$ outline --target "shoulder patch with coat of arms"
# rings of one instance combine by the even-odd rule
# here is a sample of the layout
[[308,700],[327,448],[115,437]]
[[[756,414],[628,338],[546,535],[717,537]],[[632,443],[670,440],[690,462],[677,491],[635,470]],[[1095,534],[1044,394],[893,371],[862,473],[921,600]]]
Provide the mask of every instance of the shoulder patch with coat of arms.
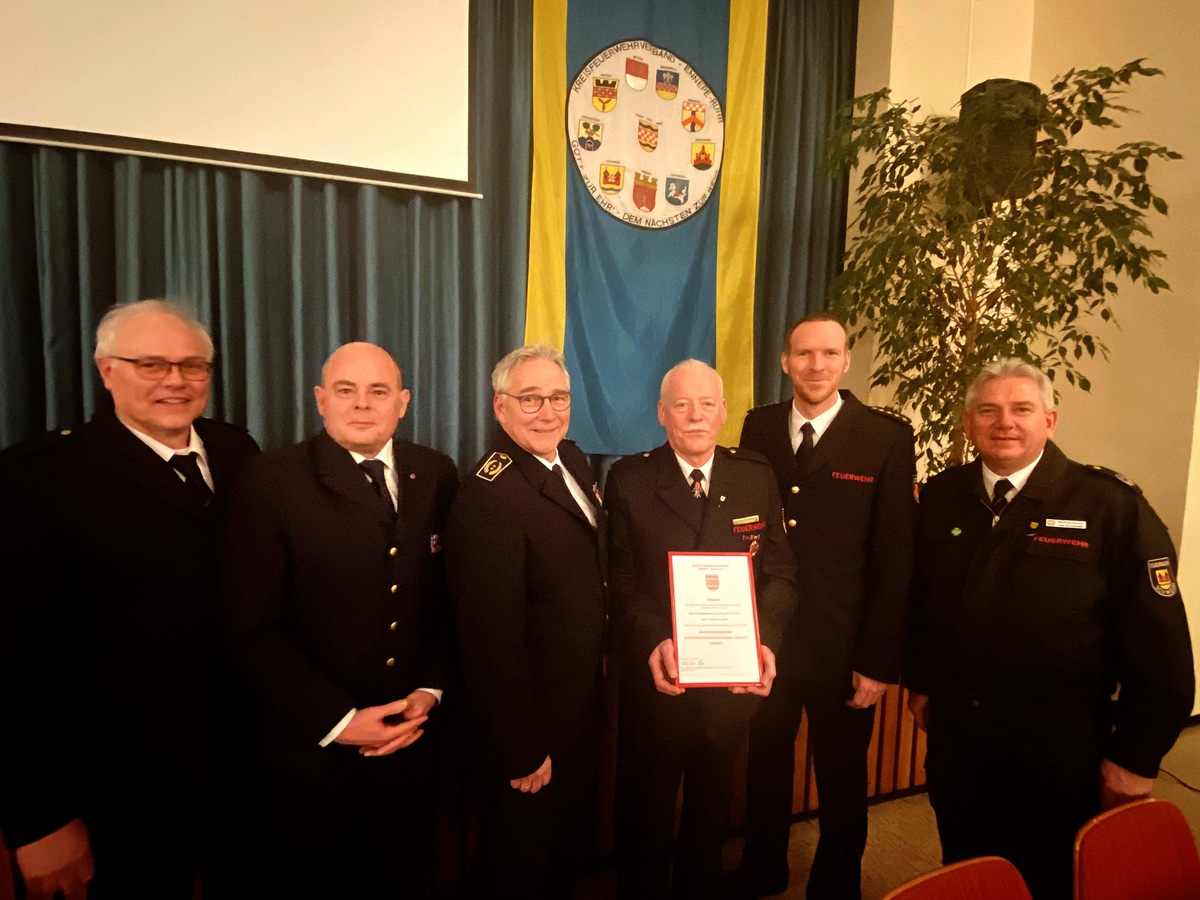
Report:
[[513,463],[512,458],[506,454],[496,451],[489,456],[475,473],[477,477],[489,482],[493,481],[507,468]]
[[1162,597],[1174,597],[1178,591],[1171,563],[1169,558],[1164,557],[1147,561],[1150,583],[1153,590]]

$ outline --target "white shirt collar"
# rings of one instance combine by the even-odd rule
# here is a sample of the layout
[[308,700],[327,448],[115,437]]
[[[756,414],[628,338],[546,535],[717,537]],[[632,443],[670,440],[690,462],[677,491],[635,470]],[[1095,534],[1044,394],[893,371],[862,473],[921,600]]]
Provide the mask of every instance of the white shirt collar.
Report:
[[1013,487],[1008,493],[1009,499],[1022,489],[1028,480],[1032,472],[1044,455],[1044,449],[1034,461],[1021,469],[1007,476],[1002,476],[990,470],[986,464],[981,462],[986,497],[991,497],[996,483],[1002,478],[1006,478]]
[[692,471],[698,467],[703,474],[703,487],[706,494],[711,484],[711,475],[715,454],[715,450],[705,463],[699,466],[695,466],[685,460],[676,452],[675,457],[682,473],[689,484],[691,483]]
[[549,469],[552,470],[555,465],[561,465],[565,474],[566,470],[565,465],[562,465],[558,451],[556,447],[554,456],[552,460],[548,460],[542,456],[537,454],[531,454],[540,462]]
[[[394,472],[392,447],[394,439],[390,438],[373,458],[379,460],[385,464],[385,472]],[[355,463],[358,464],[369,458],[371,458],[350,449],[350,453]]]
[[171,458],[177,454],[188,454],[195,451],[207,467],[207,457],[203,443],[193,425],[190,429],[189,443],[186,448],[176,449],[168,446],[139,430],[123,420],[118,415],[118,420],[134,435],[165,461],[169,462]]
[[796,407],[794,399],[790,407],[790,420],[789,427],[793,450],[798,446],[801,440],[801,429],[804,422],[809,422],[812,426],[814,432],[813,439],[814,446],[821,438],[844,404],[844,400],[838,391],[835,402],[831,407],[812,419],[805,418]]

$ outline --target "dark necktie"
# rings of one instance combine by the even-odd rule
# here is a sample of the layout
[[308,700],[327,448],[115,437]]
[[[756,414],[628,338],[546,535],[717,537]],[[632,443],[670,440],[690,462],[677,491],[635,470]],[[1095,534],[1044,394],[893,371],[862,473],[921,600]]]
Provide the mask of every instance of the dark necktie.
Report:
[[560,483],[562,487],[572,499],[572,502],[576,502],[574,496],[571,492],[567,483],[565,470],[561,464],[557,463],[550,468],[552,472]]
[[704,499],[703,482],[703,472],[698,468],[692,470],[690,477],[691,485],[691,490],[694,498],[700,500]]
[[172,456],[169,461],[171,466],[184,477],[185,484],[189,490],[206,508],[212,500],[213,493],[205,481],[198,464],[199,453],[193,451],[189,453],[178,453]]
[[998,517],[1008,504],[1007,494],[1012,489],[1013,485],[1006,479],[1001,479],[994,485],[990,507],[994,517]]
[[795,452],[796,463],[798,468],[803,471],[812,455],[814,444],[814,430],[812,424],[808,422],[804,422],[801,427],[801,440]]
[[559,501],[569,503],[573,509],[577,509],[586,516],[586,512],[573,493],[570,489],[566,480],[566,474],[565,470],[561,465],[557,463],[551,467],[551,471],[554,478],[554,491],[559,493]]
[[382,503],[386,505],[386,509],[389,515],[394,515],[395,509],[392,498],[387,486],[385,474],[385,465],[380,459],[365,459],[358,465],[366,473]]

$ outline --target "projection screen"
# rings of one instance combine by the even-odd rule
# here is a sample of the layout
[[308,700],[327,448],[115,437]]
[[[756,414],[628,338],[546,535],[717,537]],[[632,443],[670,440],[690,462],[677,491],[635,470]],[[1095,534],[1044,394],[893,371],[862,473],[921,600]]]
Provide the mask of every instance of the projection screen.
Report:
[[0,140],[80,147],[477,196],[471,136],[471,47],[475,32],[469,0],[340,0],[336,3],[298,3],[293,0],[0,0]]

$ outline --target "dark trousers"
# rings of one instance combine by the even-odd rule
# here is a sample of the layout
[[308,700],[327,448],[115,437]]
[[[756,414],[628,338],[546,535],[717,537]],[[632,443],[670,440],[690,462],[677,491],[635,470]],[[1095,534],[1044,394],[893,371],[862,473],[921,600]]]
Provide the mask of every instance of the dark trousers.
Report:
[[95,876],[88,889],[88,897],[103,900],[139,900],[192,900],[205,852],[205,841],[215,835],[204,833],[207,817],[202,809],[195,805],[172,808],[165,803],[142,802],[146,797],[125,805],[100,809],[88,817],[89,838],[95,866]]
[[486,755],[481,766],[479,794],[480,840],[462,896],[468,898],[521,898],[531,900],[567,898],[582,872],[594,858],[596,843],[595,806],[599,752],[599,726],[571,747],[551,753],[551,781],[536,793],[524,793],[510,787],[511,776],[494,756]]
[[264,835],[264,851],[253,882],[274,886],[263,896],[365,898],[423,898],[431,896],[435,866],[435,794],[434,735],[428,732],[414,744],[385,757],[363,757],[355,747],[333,744],[323,749],[324,765],[306,774],[273,768],[267,774],[270,831]]
[[820,833],[807,887],[808,900],[857,900],[861,895],[861,860],[867,838],[867,752],[874,726],[875,708],[860,710],[845,705],[852,694],[848,683],[844,690],[779,678],[750,725],[746,834],[742,868],[753,884],[778,884],[787,882],[795,759],[794,748],[803,710],[808,712],[808,741],[813,753],[819,801],[818,817]]
[[983,855],[997,855],[1009,860],[1020,870],[1035,900],[1070,900],[1073,895],[1073,848],[1076,831],[1099,810],[1099,784],[1098,761],[1084,760],[1081,767],[1072,772],[1054,771],[1045,760],[1026,758],[1009,753],[990,742],[942,732],[932,724],[926,763],[930,801],[935,811],[945,864]]
[[[748,695],[735,696],[720,688],[691,689],[682,696],[672,697],[655,692],[650,674],[644,663],[640,669],[623,666],[618,735],[616,814],[619,898],[669,897],[692,900],[721,896],[721,844],[727,835],[734,759],[758,700]],[[683,792],[677,848],[672,860],[676,803],[681,783]]]
[[192,900],[198,878],[214,886],[210,895],[217,899],[231,895],[219,891],[233,867],[233,849],[228,838],[231,795],[225,791],[226,779],[213,771],[211,766],[177,766],[139,754],[131,754],[126,759],[114,755],[96,770],[103,774],[85,802],[82,817],[87,827],[96,872],[87,892],[90,898],[129,900]]

